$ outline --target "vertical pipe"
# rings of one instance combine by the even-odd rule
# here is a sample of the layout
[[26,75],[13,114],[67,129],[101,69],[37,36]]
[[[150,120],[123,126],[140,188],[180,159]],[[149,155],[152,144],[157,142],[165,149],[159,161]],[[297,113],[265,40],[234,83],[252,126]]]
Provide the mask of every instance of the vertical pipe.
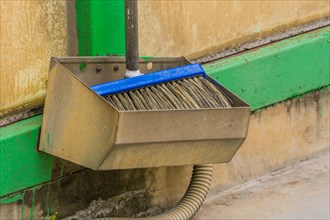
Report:
[[125,15],[126,37],[126,72],[125,76],[126,78],[133,77],[139,75],[140,75],[139,66],[139,55],[138,34],[138,4],[137,0],[125,0]]

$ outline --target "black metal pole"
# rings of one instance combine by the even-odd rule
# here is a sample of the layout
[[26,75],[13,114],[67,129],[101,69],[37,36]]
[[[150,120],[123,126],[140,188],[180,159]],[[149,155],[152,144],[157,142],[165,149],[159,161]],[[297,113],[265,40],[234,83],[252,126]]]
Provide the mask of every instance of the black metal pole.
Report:
[[130,71],[138,71],[139,69],[139,55],[138,34],[138,4],[137,0],[125,0],[125,14],[126,36],[126,69]]

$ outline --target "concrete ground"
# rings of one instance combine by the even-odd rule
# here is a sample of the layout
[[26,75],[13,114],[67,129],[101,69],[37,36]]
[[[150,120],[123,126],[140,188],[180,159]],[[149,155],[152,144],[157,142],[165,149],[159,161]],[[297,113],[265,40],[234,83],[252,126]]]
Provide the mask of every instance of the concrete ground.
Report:
[[329,193],[329,151],[318,154],[311,159],[301,162],[289,167],[232,189],[216,194],[210,194],[201,209],[193,219],[195,220],[214,219],[330,219],[329,210]]

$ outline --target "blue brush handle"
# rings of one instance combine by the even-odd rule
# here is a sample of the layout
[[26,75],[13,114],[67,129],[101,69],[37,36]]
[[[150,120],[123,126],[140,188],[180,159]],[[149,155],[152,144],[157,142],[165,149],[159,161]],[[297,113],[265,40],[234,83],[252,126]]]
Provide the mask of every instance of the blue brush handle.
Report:
[[95,92],[102,96],[114,94],[145,87],[163,83],[179,80],[184,78],[191,77],[199,75],[207,76],[205,72],[200,64],[190,64],[190,65],[158,71],[152,73],[134,77],[132,78],[128,78],[100,84],[91,87]]

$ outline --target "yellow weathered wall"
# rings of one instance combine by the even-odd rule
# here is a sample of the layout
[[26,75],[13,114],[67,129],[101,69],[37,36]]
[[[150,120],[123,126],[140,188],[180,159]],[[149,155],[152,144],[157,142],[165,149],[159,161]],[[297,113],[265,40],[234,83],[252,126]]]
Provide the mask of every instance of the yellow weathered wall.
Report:
[[273,31],[280,31],[289,27],[295,26],[322,17],[329,16],[330,12],[330,5],[328,0],[298,1],[289,0],[285,1],[281,0],[256,0],[222,1],[217,0],[211,1],[157,1],[148,0],[144,1],[139,1],[139,20],[140,42],[140,53],[144,55],[165,56],[177,56],[186,55],[193,58],[210,53],[215,52],[242,42],[264,36]]
[[6,1],[0,0],[1,28],[1,43],[0,90],[0,116],[9,112],[15,111],[19,111],[19,109],[31,104],[36,105],[43,103],[45,92],[50,57],[56,55],[65,55],[67,46],[66,4],[65,1],[42,0],[40,1]]
[[[218,51],[245,41],[268,35],[271,31],[278,31],[316,19],[328,16],[330,8],[328,0],[322,1],[249,1],[245,0],[235,1],[155,1],[148,0],[139,2],[140,54],[156,56],[177,56],[186,55],[192,58]],[[0,1],[1,9],[1,47],[0,116],[8,114],[30,106],[35,106],[42,103],[44,99],[49,62],[50,56],[66,55],[67,51],[67,32],[66,1],[43,0],[39,1],[5,1]]]

